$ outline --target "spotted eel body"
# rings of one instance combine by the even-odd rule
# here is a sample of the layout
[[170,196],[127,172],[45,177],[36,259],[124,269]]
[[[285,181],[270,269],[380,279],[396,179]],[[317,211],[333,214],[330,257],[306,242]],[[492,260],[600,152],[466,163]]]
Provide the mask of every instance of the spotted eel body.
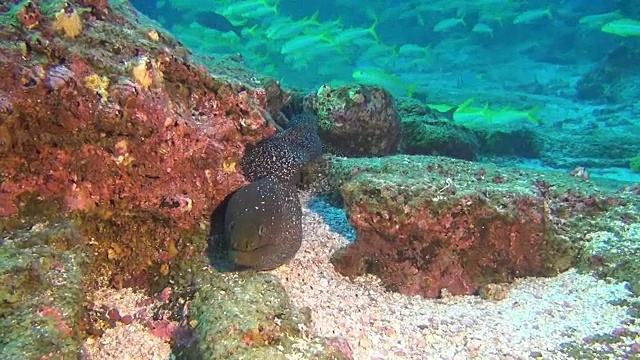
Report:
[[254,181],[267,176],[274,176],[275,179],[284,183],[296,183],[299,178],[299,172],[305,164],[318,158],[321,154],[322,144],[317,132],[317,118],[311,114],[295,115],[290,122],[291,126],[282,132],[260,143],[246,152],[241,162],[241,167],[248,181]]
[[277,135],[260,143],[255,147],[247,151],[241,163],[241,167],[246,177],[251,183],[235,192],[229,199],[224,219],[225,241],[229,251],[229,259],[237,268],[260,270],[268,270],[283,265],[294,257],[302,242],[302,213],[300,201],[295,186],[302,168],[305,164],[320,157],[322,146],[317,133],[317,119],[312,115],[301,115],[293,118],[290,127]]
[[225,221],[225,229],[229,246],[229,252],[230,260],[238,267],[259,270],[267,270],[275,268],[287,262],[292,259],[300,247],[302,238],[302,211],[296,188],[280,182],[271,177],[264,177],[238,190],[229,201]]

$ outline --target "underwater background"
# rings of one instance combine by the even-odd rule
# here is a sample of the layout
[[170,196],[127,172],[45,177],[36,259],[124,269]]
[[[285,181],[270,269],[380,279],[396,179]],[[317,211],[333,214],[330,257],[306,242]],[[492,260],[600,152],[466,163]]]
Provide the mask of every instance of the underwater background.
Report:
[[457,106],[452,120],[471,128],[512,129],[526,128],[536,133],[544,144],[538,148],[513,152],[515,156],[542,161],[524,161],[522,165],[568,168],[589,167],[593,173],[630,181],[640,169],[639,115],[640,69],[638,46],[640,8],[631,1],[537,1],[526,0],[450,1],[337,0],[333,1],[281,1],[263,0],[198,2],[187,0],[148,1],[135,0],[131,3],[139,10],[160,22],[197,55],[239,54],[251,69],[281,81],[283,86],[311,92],[324,84],[336,86],[352,83],[360,83],[383,86],[397,98],[410,97],[427,103],[431,108],[445,112]]
[[0,2],[0,121],[0,359],[9,359],[475,359],[640,359],[640,8],[636,0],[552,1],[521,0],[451,1],[344,0],[326,1],[256,0],[15,0]]

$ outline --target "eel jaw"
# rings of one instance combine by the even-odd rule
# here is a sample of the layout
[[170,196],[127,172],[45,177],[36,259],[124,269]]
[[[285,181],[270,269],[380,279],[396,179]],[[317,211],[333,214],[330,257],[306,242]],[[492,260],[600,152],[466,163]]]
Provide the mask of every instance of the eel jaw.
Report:
[[264,251],[269,252],[269,248],[271,248],[271,245],[265,245],[260,247],[248,250],[243,250],[234,248],[229,250],[229,259],[237,266],[249,268],[254,268],[262,261]]

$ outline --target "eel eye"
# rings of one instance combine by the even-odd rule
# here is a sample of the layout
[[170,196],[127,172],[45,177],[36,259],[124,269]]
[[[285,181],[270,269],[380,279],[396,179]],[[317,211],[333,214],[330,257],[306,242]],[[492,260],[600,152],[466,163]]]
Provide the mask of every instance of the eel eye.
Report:
[[265,229],[264,225],[260,225],[258,233],[259,236],[262,236],[266,231],[266,227]]

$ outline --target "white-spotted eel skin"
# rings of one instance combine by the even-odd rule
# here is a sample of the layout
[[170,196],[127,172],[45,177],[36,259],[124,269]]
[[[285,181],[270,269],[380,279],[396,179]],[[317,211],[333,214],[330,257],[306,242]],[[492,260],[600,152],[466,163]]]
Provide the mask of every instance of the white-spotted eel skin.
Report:
[[241,163],[241,167],[246,177],[251,183],[237,191],[230,197],[225,216],[225,238],[229,251],[229,258],[236,267],[243,269],[268,270],[283,265],[294,257],[302,242],[302,210],[295,185],[298,180],[301,168],[307,163],[319,157],[321,153],[322,145],[317,133],[317,118],[311,114],[295,116],[292,120],[290,127],[277,135],[260,143],[255,147],[247,151]]

